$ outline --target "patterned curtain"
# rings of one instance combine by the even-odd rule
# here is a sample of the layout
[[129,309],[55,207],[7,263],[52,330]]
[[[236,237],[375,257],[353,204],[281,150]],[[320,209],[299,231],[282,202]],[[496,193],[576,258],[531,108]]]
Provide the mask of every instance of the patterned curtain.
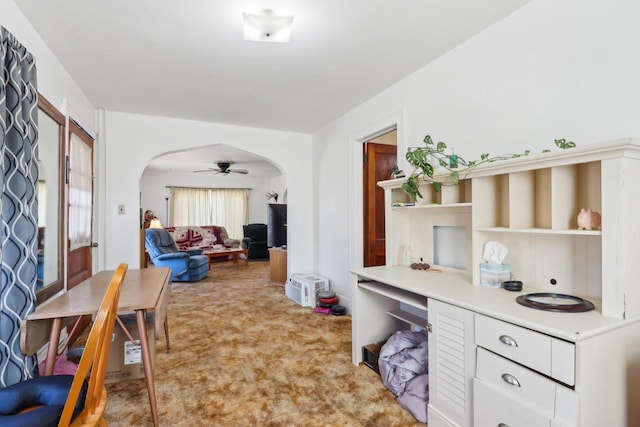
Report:
[[21,320],[34,310],[37,262],[37,183],[38,179],[37,92],[35,59],[15,38],[12,34],[2,27],[1,38],[2,72],[0,76],[0,158],[2,162],[0,166],[0,255],[1,277],[0,300],[0,387],[4,387],[21,381],[32,376],[35,358],[22,356],[19,345]]

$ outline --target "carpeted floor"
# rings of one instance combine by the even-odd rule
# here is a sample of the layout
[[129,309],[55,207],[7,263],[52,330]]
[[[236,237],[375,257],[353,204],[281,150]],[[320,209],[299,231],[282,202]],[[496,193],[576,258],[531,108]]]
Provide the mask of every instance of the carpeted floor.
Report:
[[[250,262],[248,266],[229,263],[217,264],[206,279],[196,283],[173,283],[169,314],[169,323],[172,353],[167,354],[164,335],[157,342],[155,377],[160,426],[424,426],[398,405],[393,394],[385,388],[376,374],[364,365],[357,367],[351,363],[351,318],[347,316],[328,316],[313,313],[312,309],[300,307],[285,296],[281,286],[267,284],[269,271],[267,262]],[[141,379],[108,385],[108,403],[106,419],[109,426],[147,426],[152,424],[145,382]]]

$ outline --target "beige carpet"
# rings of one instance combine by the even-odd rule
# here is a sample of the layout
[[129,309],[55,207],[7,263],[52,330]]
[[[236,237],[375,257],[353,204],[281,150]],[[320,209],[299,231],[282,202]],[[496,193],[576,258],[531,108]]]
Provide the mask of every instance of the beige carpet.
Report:
[[[313,313],[312,309],[300,307],[285,296],[283,287],[268,284],[268,262],[251,262],[248,266],[218,263],[205,280],[195,283],[173,283],[169,314],[169,322],[172,353],[167,354],[164,336],[157,342],[155,377],[160,426],[424,426],[398,405],[393,394],[385,388],[376,374],[364,365],[357,367],[351,363],[351,318],[347,316],[328,316]],[[106,420],[109,426],[146,426],[152,424],[145,382],[141,379],[108,385],[108,403]]]

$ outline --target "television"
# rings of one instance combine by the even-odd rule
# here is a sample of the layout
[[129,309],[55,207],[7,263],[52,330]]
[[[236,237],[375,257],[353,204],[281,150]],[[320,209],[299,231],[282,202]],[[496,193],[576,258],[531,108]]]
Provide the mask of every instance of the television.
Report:
[[280,247],[287,244],[287,204],[268,204],[267,221],[267,243],[269,247]]

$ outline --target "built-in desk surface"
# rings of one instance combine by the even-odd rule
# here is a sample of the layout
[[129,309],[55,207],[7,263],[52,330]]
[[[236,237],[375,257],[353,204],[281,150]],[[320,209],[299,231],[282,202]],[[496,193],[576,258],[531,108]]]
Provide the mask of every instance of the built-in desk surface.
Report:
[[541,290],[525,286],[521,292],[513,292],[486,286],[473,286],[471,276],[469,272],[437,267],[445,270],[441,273],[432,273],[401,266],[381,266],[356,269],[351,271],[359,277],[369,279],[373,283],[362,283],[358,285],[379,293],[387,293],[389,297],[401,301],[411,295],[424,297],[425,308],[427,297],[435,299],[535,330],[569,341],[576,342],[640,320],[636,319],[626,320],[601,315],[601,304],[599,300],[589,299],[595,306],[595,310],[581,313],[562,313],[543,311],[525,307],[517,303],[515,299],[519,295],[541,291]]

